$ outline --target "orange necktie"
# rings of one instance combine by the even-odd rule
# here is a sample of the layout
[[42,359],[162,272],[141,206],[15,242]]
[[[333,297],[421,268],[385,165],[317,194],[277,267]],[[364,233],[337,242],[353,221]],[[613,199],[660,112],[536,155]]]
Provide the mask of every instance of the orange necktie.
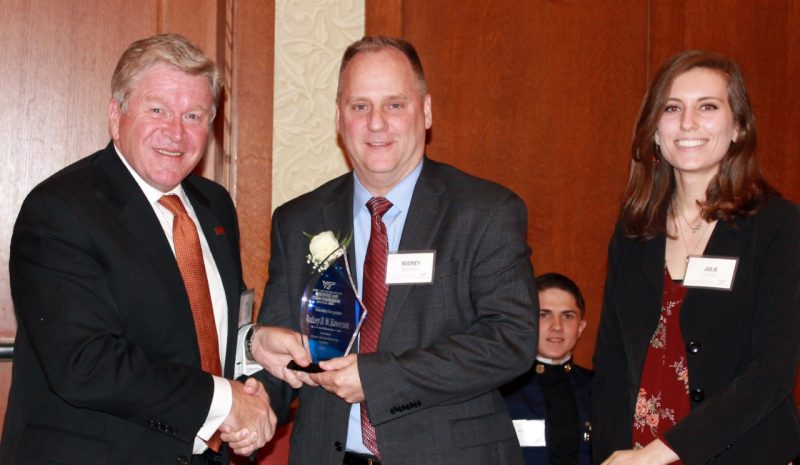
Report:
[[[204,371],[216,376],[222,376],[218,338],[212,304],[199,236],[194,222],[186,211],[183,204],[177,195],[164,195],[158,202],[173,213],[173,239],[177,263],[188,295],[193,316],[201,361],[201,366]],[[210,449],[218,451],[221,444],[219,436],[216,432],[207,443]]]

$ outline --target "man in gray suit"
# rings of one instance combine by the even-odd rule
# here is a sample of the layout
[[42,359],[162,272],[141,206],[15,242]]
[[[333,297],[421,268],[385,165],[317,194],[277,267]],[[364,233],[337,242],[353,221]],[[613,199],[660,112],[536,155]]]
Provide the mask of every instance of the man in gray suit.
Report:
[[[523,201],[509,190],[424,157],[426,131],[432,124],[431,101],[418,55],[409,42],[382,37],[365,37],[346,49],[340,70],[335,124],[354,170],[276,209],[272,223],[270,273],[259,318],[260,325],[299,329],[299,304],[312,270],[306,259],[309,249],[308,235],[329,230],[353,238],[346,251],[370,318],[381,318],[364,287],[370,288],[368,270],[376,220],[386,232],[384,248],[392,254],[419,253],[421,275],[430,276],[408,284],[396,284],[395,264],[382,265],[386,278],[377,286],[387,290],[376,347],[367,348],[364,326],[358,353],[320,363],[323,373],[310,374],[285,371],[282,379],[300,378],[308,384],[297,391],[261,372],[277,415],[286,419],[291,398],[300,394],[291,440],[291,464],[523,464],[516,437],[498,387],[528,369],[534,360],[537,334],[538,306],[526,237],[527,213]],[[255,330],[249,341],[256,360],[268,336],[262,327]],[[382,217],[367,209],[375,198],[388,207]]]

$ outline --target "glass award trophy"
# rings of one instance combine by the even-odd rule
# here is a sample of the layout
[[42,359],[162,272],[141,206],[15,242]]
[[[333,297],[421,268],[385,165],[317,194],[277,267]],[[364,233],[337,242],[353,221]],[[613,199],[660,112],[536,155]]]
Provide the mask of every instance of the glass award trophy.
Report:
[[313,363],[306,367],[302,367],[290,361],[288,368],[308,372],[321,372],[318,362],[347,355],[352,347],[361,324],[366,316],[366,312],[355,291],[345,251],[341,248],[337,248],[326,258],[313,275],[302,296],[300,316],[300,329],[307,349]]

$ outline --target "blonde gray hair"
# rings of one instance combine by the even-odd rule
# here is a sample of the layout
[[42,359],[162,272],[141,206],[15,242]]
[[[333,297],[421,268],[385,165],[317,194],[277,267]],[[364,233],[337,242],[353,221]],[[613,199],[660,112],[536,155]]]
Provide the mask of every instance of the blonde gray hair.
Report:
[[199,47],[181,35],[173,34],[160,34],[136,41],[127,48],[120,58],[112,76],[111,85],[112,96],[118,103],[123,112],[127,111],[127,101],[136,84],[139,75],[154,65],[162,63],[172,66],[178,70],[193,76],[204,76],[208,81],[214,104],[211,121],[215,114],[222,88],[222,79],[215,63],[205,55]]

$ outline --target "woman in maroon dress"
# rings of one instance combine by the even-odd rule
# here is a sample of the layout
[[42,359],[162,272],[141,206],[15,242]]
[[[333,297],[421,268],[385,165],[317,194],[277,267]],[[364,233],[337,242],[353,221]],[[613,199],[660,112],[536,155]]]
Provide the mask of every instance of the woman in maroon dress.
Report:
[[800,347],[800,213],[795,205],[779,197],[762,176],[757,160],[754,118],[741,74],[736,63],[715,53],[691,51],[672,56],[657,72],[644,99],[633,140],[631,170],[619,221],[609,247],[609,269],[594,361],[595,375],[592,390],[594,456],[597,464],[786,464],[800,452],[800,422],[792,393]]

